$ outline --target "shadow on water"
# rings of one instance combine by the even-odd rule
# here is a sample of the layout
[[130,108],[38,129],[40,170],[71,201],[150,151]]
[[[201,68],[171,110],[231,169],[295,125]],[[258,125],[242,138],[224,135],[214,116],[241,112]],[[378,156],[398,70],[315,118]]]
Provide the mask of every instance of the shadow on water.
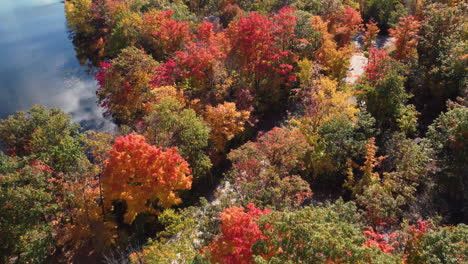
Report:
[[115,126],[112,122],[104,118],[102,114],[103,110],[97,105],[95,93],[97,86],[90,68],[81,66],[76,57],[75,49],[69,38],[64,12],[64,4],[57,0],[15,0],[0,5],[0,76],[0,119],[19,111],[27,110],[35,104],[41,104],[50,107],[58,107],[72,115],[74,121],[78,122],[86,129],[112,130]]

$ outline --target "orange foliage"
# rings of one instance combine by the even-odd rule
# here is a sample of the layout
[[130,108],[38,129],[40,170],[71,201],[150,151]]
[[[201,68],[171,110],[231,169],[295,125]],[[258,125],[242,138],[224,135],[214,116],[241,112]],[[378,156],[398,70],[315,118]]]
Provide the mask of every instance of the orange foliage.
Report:
[[390,29],[389,31],[391,36],[395,38],[394,43],[396,49],[394,57],[398,60],[405,60],[413,58],[417,55],[416,47],[418,39],[417,35],[421,24],[412,16],[408,16],[400,19],[399,26],[396,27],[396,29]]
[[208,247],[211,254],[211,263],[236,264],[247,264],[252,263],[253,254],[251,249],[252,245],[258,240],[267,238],[263,234],[255,220],[266,214],[270,213],[269,209],[261,210],[257,208],[251,202],[247,207],[247,213],[243,207],[231,207],[224,210],[220,216],[221,223],[220,227],[222,234],[215,238],[215,239]]
[[366,29],[365,34],[363,37],[364,44],[364,48],[367,50],[372,46],[374,41],[375,41],[377,36],[380,31],[380,30],[377,25],[377,24],[372,18],[366,25]]
[[334,28],[334,32],[336,36],[339,41],[339,46],[343,47],[350,44],[352,38],[357,32],[361,27],[362,20],[361,16],[359,12],[353,8],[348,6],[338,14],[337,22]]
[[391,243],[395,243],[396,237],[396,233],[384,234],[377,232],[375,232],[372,228],[363,232],[367,239],[365,243],[364,242],[363,247],[375,247],[379,248],[382,252],[389,254],[393,252],[394,248]]
[[149,145],[143,136],[134,134],[116,138],[113,148],[109,153],[110,157],[106,162],[103,174],[103,183],[104,201],[107,208],[110,208],[113,200],[122,200],[126,202],[127,206],[127,211],[124,217],[125,223],[131,223],[139,213],[145,212],[150,213],[157,212],[148,203],[157,202],[158,206],[167,207],[180,203],[181,199],[177,195],[176,190],[186,190],[191,188],[192,180],[191,170],[188,163],[178,154],[177,148],[170,148],[163,151],[162,148]]
[[[77,181],[69,182],[63,182],[63,190],[69,194],[73,194],[71,201],[63,200],[64,204],[70,202],[67,206],[71,209],[66,216],[66,224],[62,226],[57,225],[57,244],[63,246],[63,250],[68,252],[65,256],[72,259],[77,252],[93,252],[102,253],[109,249],[114,242],[116,225],[112,222],[106,220],[102,206],[97,201],[101,199],[101,194],[98,180],[94,178],[94,175],[86,175]],[[74,262],[70,259],[66,262]]]
[[145,44],[150,49],[157,59],[161,59],[177,50],[179,50],[189,41],[194,37],[190,30],[188,23],[178,21],[171,19],[174,12],[173,10],[159,11],[153,9],[143,15],[143,20],[138,29],[142,32]]
[[210,126],[212,131],[211,138],[214,142],[217,150],[220,151],[224,150],[225,143],[244,130],[245,122],[250,118],[250,112],[245,110],[237,111],[235,103],[229,102],[225,102],[222,104],[220,104],[215,107],[208,105],[205,112],[205,120]]

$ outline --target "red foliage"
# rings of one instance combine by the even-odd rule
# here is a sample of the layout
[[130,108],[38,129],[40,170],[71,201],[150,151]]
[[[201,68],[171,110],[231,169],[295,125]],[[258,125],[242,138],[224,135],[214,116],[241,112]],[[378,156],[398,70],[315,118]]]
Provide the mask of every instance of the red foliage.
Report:
[[386,50],[382,49],[378,49],[374,47],[369,52],[369,59],[368,63],[365,68],[365,73],[366,79],[372,83],[376,83],[377,82],[384,76],[386,67],[387,66],[385,62],[390,58]]
[[359,12],[353,8],[348,6],[338,14],[338,18],[336,24],[335,33],[339,41],[339,46],[343,47],[349,44],[351,41],[352,36],[356,34],[360,27],[363,20]]
[[102,87],[103,86],[105,85],[105,78],[106,76],[105,69],[113,65],[111,64],[113,63],[101,62],[100,65],[100,69],[98,71],[97,76],[96,74],[95,78],[98,82],[98,85]]
[[30,166],[34,169],[38,171],[38,172],[49,173],[49,174],[53,172],[53,170],[50,166],[46,165],[39,160],[37,159],[35,159],[31,161]]
[[243,16],[230,24],[227,30],[227,37],[229,40],[232,48],[230,56],[240,67],[243,72],[248,75],[255,74],[256,79],[270,76],[280,74],[287,78],[291,68],[287,67],[280,67],[280,64],[287,59],[294,54],[290,51],[284,50],[283,46],[287,46],[287,42],[294,38],[293,30],[295,25],[296,18],[292,16],[290,8],[283,8],[277,15],[270,19],[255,12],[249,13],[247,17]]
[[157,74],[154,76],[151,84],[155,87],[168,86],[173,85],[175,82],[180,73],[180,69],[178,68],[176,63],[173,59],[169,59],[169,60],[160,66],[156,68],[156,70]]
[[217,237],[208,247],[211,254],[211,263],[236,264],[248,264],[252,262],[253,254],[251,248],[259,239],[266,239],[255,220],[259,218],[263,215],[271,213],[269,209],[261,210],[257,208],[252,203],[247,206],[247,211],[242,207],[231,207],[224,210],[220,216],[221,223],[220,227],[222,234]]
[[295,36],[294,31],[297,21],[297,17],[293,15],[296,9],[291,7],[284,7],[279,10],[277,14],[272,18],[275,26],[274,31],[276,42],[280,45],[281,49],[286,50],[293,40]]
[[395,243],[396,233],[386,234],[379,233],[374,231],[373,229],[370,229],[363,232],[367,239],[365,243],[364,242],[363,247],[375,247],[379,248],[382,252],[389,254],[393,252],[394,248],[391,243]]
[[147,36],[150,47],[154,53],[158,55],[158,57],[170,54],[182,48],[184,44],[193,39],[193,35],[190,31],[189,25],[185,22],[178,21],[171,19],[174,12],[170,9],[165,11],[152,11],[148,12],[143,15],[143,22],[142,31],[150,36]]

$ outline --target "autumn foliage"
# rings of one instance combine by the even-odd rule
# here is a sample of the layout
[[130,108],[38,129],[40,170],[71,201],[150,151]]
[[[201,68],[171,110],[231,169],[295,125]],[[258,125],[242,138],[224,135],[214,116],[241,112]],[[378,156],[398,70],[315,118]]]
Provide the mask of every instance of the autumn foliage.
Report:
[[224,149],[226,142],[232,139],[236,135],[243,131],[246,122],[250,116],[250,112],[244,110],[238,111],[235,104],[236,103],[226,102],[224,104],[220,104],[215,107],[207,105],[205,115],[205,120],[209,125],[212,131],[211,137],[215,144],[216,149],[219,151],[225,150]]
[[106,118],[113,118],[113,131],[86,131],[92,123],[83,128],[72,120],[82,116],[39,106],[0,120],[0,263],[123,263],[191,264],[394,263],[408,264],[465,263],[468,258],[468,210],[467,179],[468,91],[466,87],[466,12],[468,8],[466,1],[404,0],[256,0],[65,0],[64,5],[70,37],[80,64],[89,64],[97,82],[96,96]]
[[135,134],[128,135],[116,138],[115,143],[111,151],[109,152],[110,156],[106,163],[103,173],[103,189],[106,207],[111,209],[112,201],[125,201],[127,207],[127,211],[125,215],[125,223],[131,223],[140,212],[155,213],[156,211],[152,205],[167,207],[180,203],[181,201],[177,194],[176,190],[185,190],[190,189],[192,180],[191,171],[188,164],[177,152],[177,148],[171,148],[164,150],[148,144],[143,136]]
[[394,55],[397,60],[407,60],[415,57],[416,51],[415,49],[417,44],[418,38],[418,32],[421,25],[419,21],[417,21],[415,17],[411,16],[407,16],[400,19],[399,25],[394,29],[389,30],[391,36],[396,38],[394,42],[396,50]]
[[253,259],[252,246],[257,240],[266,238],[263,234],[255,220],[263,215],[271,213],[268,209],[262,210],[256,208],[254,204],[248,204],[247,210],[242,207],[236,207],[236,206],[225,209],[220,215],[221,225],[220,224],[221,234],[208,246],[211,256],[211,263],[240,264],[247,264],[251,263]]

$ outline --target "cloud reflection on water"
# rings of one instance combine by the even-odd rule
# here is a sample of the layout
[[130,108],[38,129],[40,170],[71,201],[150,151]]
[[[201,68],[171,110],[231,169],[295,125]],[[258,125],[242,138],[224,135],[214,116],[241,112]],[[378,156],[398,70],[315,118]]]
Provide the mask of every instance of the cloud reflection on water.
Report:
[[[86,129],[112,130],[116,126],[102,116],[102,109],[97,106],[95,93],[96,83],[92,76],[86,73],[84,68],[80,66],[75,56],[75,52],[72,44],[68,37],[63,5],[58,0],[23,0],[19,1],[12,1],[7,5],[0,5],[0,52],[0,119],[21,110],[27,110],[35,104],[42,104],[50,107],[54,106],[59,107],[68,113],[72,114],[74,121],[78,122]],[[5,12],[13,9],[14,12]]]

